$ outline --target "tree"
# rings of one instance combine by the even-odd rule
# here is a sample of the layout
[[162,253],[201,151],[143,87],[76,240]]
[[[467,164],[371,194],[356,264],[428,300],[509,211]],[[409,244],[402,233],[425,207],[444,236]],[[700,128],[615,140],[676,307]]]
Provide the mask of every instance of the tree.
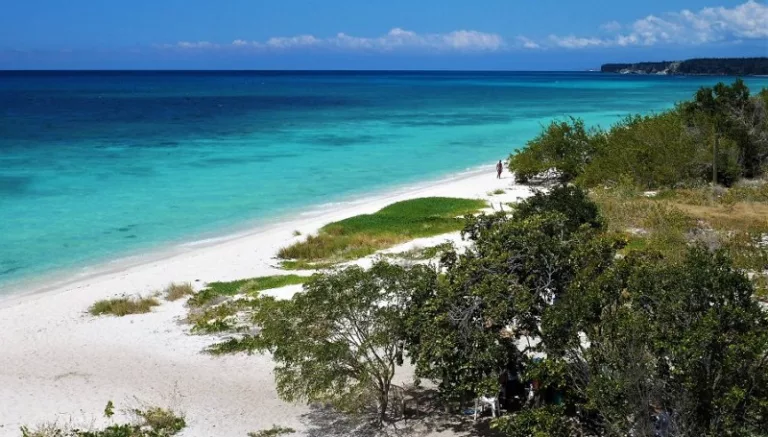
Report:
[[655,436],[658,431],[653,419],[663,418],[670,436],[683,437],[706,436],[752,436],[768,434],[768,317],[752,299],[753,286],[744,275],[733,268],[726,254],[709,252],[702,248],[694,248],[681,263],[674,264],[653,253],[637,253],[620,261],[590,282],[573,282],[578,285],[564,296],[563,305],[553,308],[542,322],[547,359],[566,364],[571,383],[581,399],[581,423],[589,424],[585,416],[591,413],[599,418],[590,430],[600,435],[617,436]]
[[525,147],[510,157],[508,163],[509,170],[514,172],[520,182],[525,182],[532,178],[552,170],[556,171],[561,182],[570,181],[582,173],[593,155],[596,145],[603,133],[597,131],[589,131],[581,119],[572,118],[568,121],[553,121],[535,138],[527,143]]
[[738,79],[731,85],[719,83],[713,87],[704,87],[698,90],[693,101],[683,104],[682,108],[689,120],[695,120],[699,114],[703,114],[712,126],[717,136],[730,140],[736,145],[739,151],[738,161],[742,171],[742,175],[746,177],[755,177],[761,175],[768,158],[768,114],[766,110],[766,103],[760,94],[750,97],[750,91],[742,79]]
[[252,321],[261,328],[258,340],[258,350],[271,352],[276,363],[275,374],[278,394],[287,401],[329,402],[346,411],[358,411],[369,406],[375,406],[379,425],[386,418],[395,367],[402,359],[402,342],[400,338],[409,296],[435,287],[437,274],[427,266],[401,267],[380,262],[367,271],[359,267],[350,267],[330,274],[317,276],[304,285],[304,292],[296,294],[291,300],[279,300],[262,296]]
[[516,205],[514,209],[515,219],[519,221],[532,216],[553,212],[561,213],[566,217],[568,232],[574,232],[584,225],[594,229],[600,229],[604,228],[604,222],[600,215],[598,206],[590,200],[586,191],[575,186],[559,185],[546,192],[539,191],[524,201]]
[[[537,351],[541,317],[568,287],[576,272],[603,268],[613,259],[615,246],[610,238],[597,238],[601,226],[594,215],[581,213],[569,217],[557,211],[565,204],[546,201],[544,197],[535,197],[523,203],[518,210],[523,212],[509,217],[503,214],[483,215],[469,219],[464,233],[474,244],[463,253],[447,252],[442,259],[445,275],[436,288],[414,296],[409,310],[406,347],[419,375],[439,382],[440,389],[446,397],[456,400],[479,394],[497,393],[499,375],[505,371],[518,372],[530,363],[527,355]],[[568,200],[566,211],[593,211],[594,204],[581,192],[571,188],[558,188],[553,191],[560,198]]]

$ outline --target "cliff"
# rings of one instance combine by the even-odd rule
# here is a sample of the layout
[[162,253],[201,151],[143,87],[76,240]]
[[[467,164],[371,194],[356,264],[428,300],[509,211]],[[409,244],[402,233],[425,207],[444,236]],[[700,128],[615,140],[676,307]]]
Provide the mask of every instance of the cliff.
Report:
[[688,75],[718,75],[735,76],[768,75],[768,57],[759,57],[755,58],[703,58],[678,61],[644,62],[629,64],[605,64],[601,66],[601,72],[608,73],[635,74],[665,74]]

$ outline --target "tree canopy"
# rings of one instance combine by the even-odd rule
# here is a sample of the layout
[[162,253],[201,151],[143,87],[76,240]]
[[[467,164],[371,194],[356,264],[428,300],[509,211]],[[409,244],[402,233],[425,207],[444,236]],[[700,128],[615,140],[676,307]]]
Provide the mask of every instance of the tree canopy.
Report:
[[768,162],[768,91],[752,95],[742,80],[736,80],[731,86],[721,83],[711,88],[707,87],[700,89],[691,101],[681,103],[673,109],[652,115],[627,117],[606,131],[586,128],[582,120],[554,121],[522,149],[510,156],[509,167],[522,182],[538,177],[555,174],[561,182],[573,182],[586,187],[615,184],[624,180],[646,189],[670,188],[712,181],[714,164],[718,183],[729,186],[741,178],[754,178],[765,174]]

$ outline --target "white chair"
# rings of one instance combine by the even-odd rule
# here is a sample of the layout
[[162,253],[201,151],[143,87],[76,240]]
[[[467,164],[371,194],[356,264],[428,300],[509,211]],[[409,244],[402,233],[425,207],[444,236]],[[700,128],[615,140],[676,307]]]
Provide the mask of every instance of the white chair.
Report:
[[490,406],[492,411],[492,415],[495,419],[499,414],[499,404],[498,397],[481,396],[475,399],[474,417],[474,421],[476,421],[481,407],[484,410],[486,406]]

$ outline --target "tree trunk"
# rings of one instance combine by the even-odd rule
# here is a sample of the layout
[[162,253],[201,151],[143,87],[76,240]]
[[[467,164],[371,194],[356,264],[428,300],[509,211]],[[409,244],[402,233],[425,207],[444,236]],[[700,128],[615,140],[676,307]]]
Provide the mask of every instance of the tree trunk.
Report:
[[382,426],[385,420],[388,406],[388,390],[383,391],[385,392],[379,394],[379,409],[377,422],[378,426]]

